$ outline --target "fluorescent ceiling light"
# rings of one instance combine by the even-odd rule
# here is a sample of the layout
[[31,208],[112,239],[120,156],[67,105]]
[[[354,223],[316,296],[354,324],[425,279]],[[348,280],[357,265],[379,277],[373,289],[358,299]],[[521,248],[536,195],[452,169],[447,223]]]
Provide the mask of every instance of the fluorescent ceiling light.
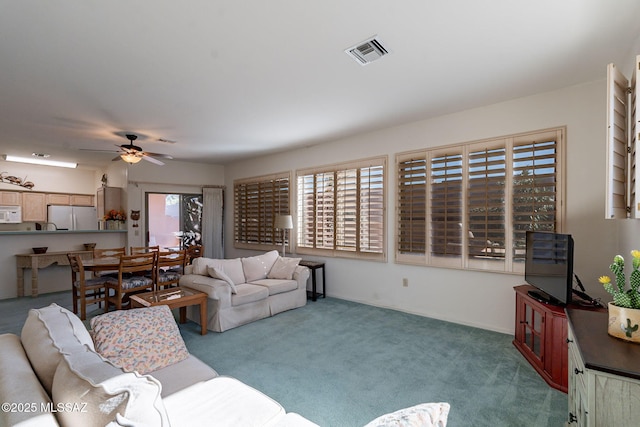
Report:
[[57,161],[39,158],[35,158],[21,157],[10,155],[4,155],[4,159],[7,161],[25,163],[51,166],[71,168],[77,168],[77,163]]

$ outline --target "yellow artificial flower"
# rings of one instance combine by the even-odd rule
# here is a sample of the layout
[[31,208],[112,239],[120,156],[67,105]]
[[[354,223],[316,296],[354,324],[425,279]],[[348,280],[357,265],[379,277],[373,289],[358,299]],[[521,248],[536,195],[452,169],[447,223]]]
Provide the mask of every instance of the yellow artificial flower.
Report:
[[598,279],[601,284],[607,284],[611,282],[611,280],[609,276],[602,276]]
[[640,258],[640,250],[632,250],[631,253],[632,257],[635,258]]

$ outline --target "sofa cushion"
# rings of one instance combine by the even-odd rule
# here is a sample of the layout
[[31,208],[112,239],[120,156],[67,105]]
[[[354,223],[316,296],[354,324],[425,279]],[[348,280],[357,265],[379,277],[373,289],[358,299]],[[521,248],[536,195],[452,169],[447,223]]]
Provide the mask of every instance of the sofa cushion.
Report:
[[236,284],[244,283],[246,281],[242,266],[242,262],[240,258],[226,259],[214,259],[201,257],[195,259],[193,262],[193,268],[191,273],[204,276],[209,276],[208,267],[216,267],[222,271]]
[[93,343],[90,335],[83,323],[74,313],[54,303],[48,306],[38,309],[30,309],[21,333],[21,342],[35,372],[46,391],[50,396],[54,373],[61,357],[61,351],[87,345],[93,350]]
[[275,295],[281,293],[292,291],[298,288],[298,283],[294,280],[268,279],[263,279],[261,280],[257,280],[251,283],[252,284],[263,286],[267,288],[269,292],[269,295]]
[[155,371],[151,375],[162,384],[162,389],[161,394],[163,398],[199,382],[205,381],[217,377],[218,373],[212,368],[191,354],[187,359]]
[[301,258],[278,257],[278,258],[269,272],[266,278],[273,279],[282,279],[291,280],[296,268],[301,260]]
[[246,282],[252,282],[256,280],[267,278],[267,276],[279,256],[278,251],[274,250],[261,255],[250,257],[242,258],[242,266]]
[[221,376],[205,382],[197,384],[165,398],[164,402],[172,427],[211,426],[273,426],[285,417],[285,412],[282,406],[276,401],[257,390],[233,378]]
[[222,269],[214,266],[208,266],[208,273],[210,277],[222,280],[229,284],[232,293],[237,293],[237,290],[233,281]]
[[237,294],[231,295],[231,306],[238,306],[262,300],[267,299],[269,295],[269,291],[266,287],[257,285],[249,284],[245,283],[236,286],[237,290]]
[[52,407],[47,405],[52,402],[35,374],[22,346],[19,337],[13,334],[2,334],[0,338],[0,387],[0,396],[4,397],[2,403],[15,404],[27,406],[29,410],[0,410],[0,426],[54,426],[58,424],[52,412],[46,410]]
[[77,410],[57,412],[58,420],[62,426],[104,426],[115,420],[117,414],[133,423],[140,423],[140,425],[169,425],[161,397],[161,384],[151,376],[145,376],[132,372],[125,372],[86,346],[69,354],[64,354],[53,378],[52,397],[54,404],[79,404]]
[[159,306],[110,312],[91,319],[91,323],[96,351],[126,371],[136,371],[142,374],[146,374],[186,359],[189,354],[172,313],[168,306],[164,305]]

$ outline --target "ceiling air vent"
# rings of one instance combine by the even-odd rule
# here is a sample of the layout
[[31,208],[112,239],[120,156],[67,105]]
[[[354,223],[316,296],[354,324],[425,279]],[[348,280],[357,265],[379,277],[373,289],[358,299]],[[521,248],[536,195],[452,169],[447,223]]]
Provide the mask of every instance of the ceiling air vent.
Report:
[[346,53],[363,66],[381,58],[390,52],[385,48],[380,40],[377,36],[371,38],[352,47],[345,50]]

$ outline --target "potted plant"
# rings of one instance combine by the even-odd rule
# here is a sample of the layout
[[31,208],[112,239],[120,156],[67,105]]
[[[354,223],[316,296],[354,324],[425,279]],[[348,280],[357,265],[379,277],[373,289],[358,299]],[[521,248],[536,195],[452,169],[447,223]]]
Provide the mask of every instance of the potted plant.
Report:
[[611,283],[611,278],[608,276],[601,276],[599,280],[606,290],[613,295],[613,301],[608,303],[609,322],[608,327],[608,331],[609,335],[629,341],[634,342],[640,342],[640,294],[639,290],[640,286],[640,251],[634,249],[631,253],[633,259],[632,264],[633,270],[630,275],[629,285],[627,288],[624,272],[624,258],[620,255],[615,256],[613,262],[610,266],[610,270],[614,273],[615,279],[615,285]]

